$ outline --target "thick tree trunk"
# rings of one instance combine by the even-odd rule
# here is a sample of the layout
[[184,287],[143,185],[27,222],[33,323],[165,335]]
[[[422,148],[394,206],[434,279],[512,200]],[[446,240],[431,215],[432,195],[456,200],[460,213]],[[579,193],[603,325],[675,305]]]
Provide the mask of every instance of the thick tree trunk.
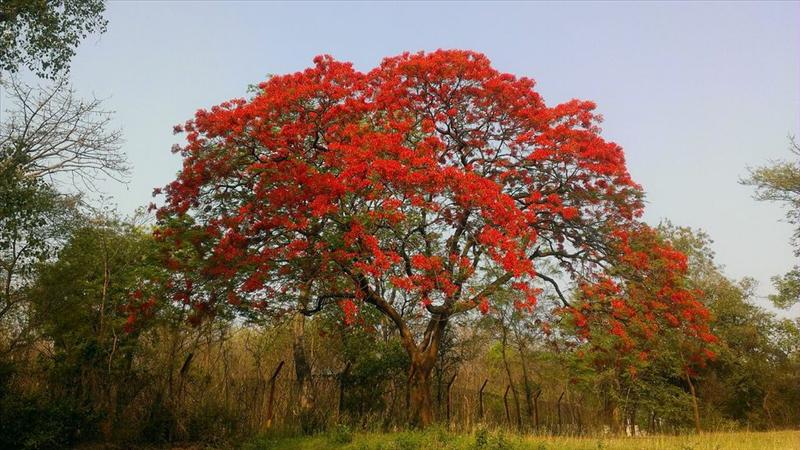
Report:
[[[431,318],[421,342],[417,344],[409,330],[399,317],[394,318],[400,330],[401,339],[410,361],[408,384],[407,408],[409,422],[412,427],[424,428],[433,423],[434,417],[432,390],[432,375],[444,331],[448,322],[448,315],[439,315]],[[385,305],[378,303],[382,308],[389,309]]]
[[409,357],[410,363],[408,382],[407,410],[410,424],[417,427],[424,428],[433,422],[433,410],[431,376],[443,335],[448,323],[450,311],[433,312],[419,345],[415,340],[414,336],[402,316],[388,303],[371,289],[368,280],[363,276],[356,274],[355,280],[366,296],[366,301],[374,305],[384,314],[392,320],[398,329],[402,344]]
[[433,366],[432,359],[430,364],[423,358],[412,358],[412,365],[410,370],[409,379],[410,402],[409,411],[410,424],[415,427],[424,428],[433,423],[433,406],[431,388],[431,374]]
[[315,431],[314,408],[314,396],[312,390],[312,371],[305,352],[305,316],[299,313],[295,315],[293,326],[294,337],[293,346],[293,355],[296,378],[297,398],[298,414],[303,430],[307,432]]

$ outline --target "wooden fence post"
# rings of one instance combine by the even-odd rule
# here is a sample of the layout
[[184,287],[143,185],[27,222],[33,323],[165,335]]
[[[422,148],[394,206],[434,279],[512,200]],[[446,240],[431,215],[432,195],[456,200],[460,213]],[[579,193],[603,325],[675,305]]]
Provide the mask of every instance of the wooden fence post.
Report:
[[508,398],[508,393],[511,387],[510,383],[506,388],[503,398],[505,411],[507,420],[509,427],[511,424],[511,420],[509,411],[508,407],[508,403],[507,396]]
[[339,377],[339,397],[337,413],[337,419],[341,418],[341,413],[343,409],[344,405],[345,384],[349,375],[349,372],[351,368],[351,362],[348,361],[345,367]]
[[482,421],[484,418],[484,413],[483,394],[484,390],[489,380],[487,379],[486,378],[480,389],[479,394],[479,416]]
[[284,361],[282,359],[279,363],[270,379],[270,391],[268,399],[267,412],[267,417],[266,424],[267,428],[270,428],[272,424],[273,412],[273,403],[274,399],[275,383],[278,376],[281,370],[284,365]]
[[446,402],[447,400],[446,409],[447,425],[450,426],[451,414],[451,388],[458,372],[455,372],[451,378],[447,385],[447,395]]

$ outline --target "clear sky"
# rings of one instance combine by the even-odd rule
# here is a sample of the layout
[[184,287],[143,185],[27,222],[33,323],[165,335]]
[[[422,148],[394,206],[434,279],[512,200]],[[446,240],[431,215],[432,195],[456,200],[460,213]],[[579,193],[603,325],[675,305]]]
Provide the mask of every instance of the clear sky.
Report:
[[532,77],[549,105],[573,98],[594,100],[604,117],[604,136],[624,146],[632,175],[648,192],[647,221],[656,224],[661,218],[706,230],[715,241],[714,250],[730,277],[753,276],[761,283],[760,296],[770,292],[769,277],[786,271],[795,261],[788,243],[791,230],[780,207],[751,200],[751,189],[736,183],[748,167],[788,155],[787,134],[800,134],[800,3],[577,3],[334,3],[180,2],[111,2],[107,11],[108,33],[87,39],[72,64],[72,80],[80,93],[105,97],[126,137],[125,149],[135,169],[129,186],[105,185],[124,214],[149,202],[152,189],[170,182],[179,166],[179,157],[170,153],[173,126],[189,118],[196,109],[246,95],[247,86],[263,80],[266,75],[298,71],[309,66],[314,55],[326,53],[354,63],[359,70],[370,70],[384,57],[405,51],[462,48],[484,52],[499,70]]

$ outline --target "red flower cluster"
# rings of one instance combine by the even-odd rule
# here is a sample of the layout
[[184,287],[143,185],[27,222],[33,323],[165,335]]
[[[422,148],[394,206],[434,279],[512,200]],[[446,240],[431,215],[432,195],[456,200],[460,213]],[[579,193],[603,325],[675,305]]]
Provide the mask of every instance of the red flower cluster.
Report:
[[646,345],[649,340],[658,337],[663,338],[666,330],[675,329],[683,344],[692,344],[692,358],[713,357],[713,352],[703,346],[717,341],[709,329],[710,312],[699,299],[701,293],[690,289],[686,285],[687,263],[686,256],[661,239],[656,231],[642,224],[636,228],[628,230],[619,230],[615,232],[614,254],[617,254],[613,275],[606,273],[600,274],[594,281],[581,283],[580,289],[580,303],[568,311],[571,315],[580,335],[589,340],[596,340],[597,334],[609,333],[617,338],[615,350],[629,351]]
[[[588,327],[599,308],[609,311],[608,329],[624,341],[658,331],[656,318],[688,324],[695,334],[703,335],[704,310],[675,280],[686,265],[680,254],[644,235],[635,221],[642,213],[642,192],[627,173],[622,148],[601,138],[594,103],[575,100],[549,108],[535,90],[533,80],[496,71],[483,54],[456,50],[398,55],[366,74],[324,55],[315,59],[313,67],[297,73],[271,77],[251,99],[236,99],[203,111],[175,130],[186,134],[186,144],[178,148],[184,163],[177,179],[163,189],[167,202],[158,211],[160,239],[169,245],[165,259],[178,278],[196,277],[196,289],[183,291],[181,301],[212,305],[218,297],[239,308],[312,307],[315,299],[335,299],[350,321],[359,301],[371,302],[391,316],[391,299],[410,296],[439,318],[476,308],[487,314],[494,289],[511,285],[521,293],[518,308],[533,308],[540,289],[533,282],[545,278],[535,269],[538,260],[549,259],[582,284],[583,297],[595,301],[572,309],[578,327]],[[646,288],[603,270],[611,260],[633,276],[651,270]]]

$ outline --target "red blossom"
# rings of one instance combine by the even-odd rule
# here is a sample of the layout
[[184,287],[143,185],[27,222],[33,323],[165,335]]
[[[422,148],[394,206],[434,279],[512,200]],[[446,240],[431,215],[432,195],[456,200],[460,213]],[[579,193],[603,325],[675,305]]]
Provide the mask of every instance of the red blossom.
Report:
[[[579,283],[580,296],[591,308],[566,308],[586,338],[600,325],[628,345],[657,332],[657,327],[675,321],[695,336],[704,336],[707,313],[678,281],[686,266],[685,256],[658,241],[637,221],[643,210],[642,191],[628,173],[622,148],[602,138],[594,103],[577,100],[548,106],[536,91],[534,80],[497,71],[483,54],[468,51],[442,50],[429,53],[406,53],[387,59],[368,73],[355,70],[351,64],[325,56],[315,57],[313,66],[300,72],[270,77],[251,99],[234,99],[198,113],[176,129],[185,133],[186,142],[177,149],[184,161],[176,180],[164,187],[165,203],[158,211],[158,240],[166,246],[165,259],[176,285],[193,278],[197,283],[174,293],[175,302],[207,304],[209,313],[221,305],[248,306],[267,313],[329,293],[353,295],[357,298],[338,302],[349,324],[362,303],[380,304],[381,312],[392,315],[392,299],[409,298],[438,317],[474,310],[487,314],[495,291],[514,285],[518,309],[534,309],[544,279],[538,271],[558,265],[564,275]],[[227,302],[213,302],[214,294],[229,292]],[[631,280],[650,279],[647,288]],[[612,274],[605,269],[611,265],[621,268]]]

